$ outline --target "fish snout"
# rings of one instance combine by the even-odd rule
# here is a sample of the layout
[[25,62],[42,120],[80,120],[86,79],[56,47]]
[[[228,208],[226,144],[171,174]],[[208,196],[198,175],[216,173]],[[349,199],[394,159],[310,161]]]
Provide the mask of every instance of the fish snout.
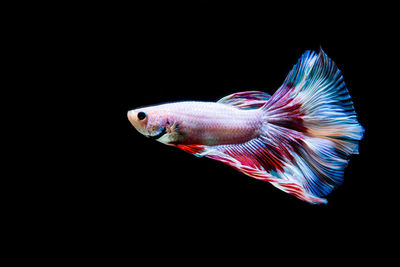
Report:
[[130,110],[127,114],[128,119],[135,129],[139,132],[144,135],[146,135],[148,134],[147,125],[147,119],[143,117],[140,113],[144,113],[145,112],[134,110]]
[[137,112],[134,110],[130,110],[129,112],[128,110],[127,116],[129,121],[130,121],[134,126],[137,121]]
[[129,110],[127,114],[128,119],[133,126],[139,131],[141,132],[143,130],[142,128],[144,127],[143,122],[139,120],[138,115],[139,112],[135,110]]

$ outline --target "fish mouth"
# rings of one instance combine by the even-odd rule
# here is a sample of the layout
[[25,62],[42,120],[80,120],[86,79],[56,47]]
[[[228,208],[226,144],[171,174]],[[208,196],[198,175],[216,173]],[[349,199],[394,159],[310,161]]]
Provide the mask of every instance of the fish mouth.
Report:
[[148,137],[151,139],[158,139],[164,135],[165,133],[166,135],[166,127],[163,127],[158,134],[151,136],[149,135]]

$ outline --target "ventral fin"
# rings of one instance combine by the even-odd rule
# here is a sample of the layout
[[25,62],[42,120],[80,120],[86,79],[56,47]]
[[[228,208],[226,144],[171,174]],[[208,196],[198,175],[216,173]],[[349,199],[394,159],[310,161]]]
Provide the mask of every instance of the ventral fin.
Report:
[[256,109],[261,107],[268,101],[271,96],[269,94],[259,91],[243,91],[245,92],[240,92],[229,95],[224,97],[220,99],[217,103],[220,103],[234,106],[241,109]]
[[187,145],[177,144],[176,147],[186,152],[197,156],[201,156],[201,151],[202,153],[205,149],[205,146],[201,145],[194,144],[190,145]]

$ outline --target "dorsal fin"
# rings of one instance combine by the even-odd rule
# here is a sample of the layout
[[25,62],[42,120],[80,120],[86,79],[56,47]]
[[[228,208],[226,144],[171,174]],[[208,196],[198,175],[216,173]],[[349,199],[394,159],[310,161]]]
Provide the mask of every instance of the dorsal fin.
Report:
[[234,106],[241,109],[254,109],[262,107],[269,99],[271,97],[269,94],[259,91],[243,91],[245,92],[240,92],[229,95],[224,97],[217,101],[217,103],[220,103]]

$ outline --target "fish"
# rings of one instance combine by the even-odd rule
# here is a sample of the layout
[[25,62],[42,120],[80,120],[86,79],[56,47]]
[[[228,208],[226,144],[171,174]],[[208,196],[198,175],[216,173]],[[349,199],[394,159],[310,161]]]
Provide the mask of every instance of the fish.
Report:
[[321,48],[318,53],[313,51],[306,51],[294,66],[279,89],[272,95],[259,91],[247,91],[235,93],[224,97],[215,102],[193,101],[172,102],[130,110],[127,115],[130,122],[139,133],[164,144],[175,147],[199,157],[205,157],[222,162],[253,178],[268,182],[285,192],[311,204],[324,204],[328,202],[326,198],[333,190],[343,183],[344,170],[347,166],[351,155],[359,153],[359,145],[365,130],[358,121],[352,100],[341,72]]

